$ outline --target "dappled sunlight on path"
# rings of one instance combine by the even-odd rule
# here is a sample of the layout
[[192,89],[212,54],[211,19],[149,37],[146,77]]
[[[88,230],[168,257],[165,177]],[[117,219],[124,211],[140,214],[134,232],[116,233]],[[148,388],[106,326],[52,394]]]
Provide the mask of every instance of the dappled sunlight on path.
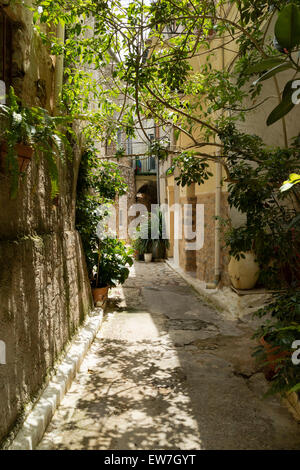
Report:
[[104,324],[82,365],[81,370],[57,412],[40,445],[41,449],[230,449],[261,449],[300,448],[299,427],[276,399],[260,400],[265,386],[263,376],[257,371],[251,357],[250,333],[246,326],[230,322],[200,299],[181,278],[164,263],[135,263],[130,276],[123,287],[116,287],[110,294],[108,310]]

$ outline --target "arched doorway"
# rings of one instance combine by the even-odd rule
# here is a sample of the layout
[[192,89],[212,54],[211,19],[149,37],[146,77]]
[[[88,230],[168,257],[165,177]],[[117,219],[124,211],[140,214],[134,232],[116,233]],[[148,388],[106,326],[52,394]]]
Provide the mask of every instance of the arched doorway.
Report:
[[143,184],[138,188],[137,186],[137,190],[136,199],[137,203],[142,204],[146,206],[148,211],[150,212],[151,210],[151,205],[153,204],[157,204],[157,186],[156,181],[149,181],[145,183],[141,183]]

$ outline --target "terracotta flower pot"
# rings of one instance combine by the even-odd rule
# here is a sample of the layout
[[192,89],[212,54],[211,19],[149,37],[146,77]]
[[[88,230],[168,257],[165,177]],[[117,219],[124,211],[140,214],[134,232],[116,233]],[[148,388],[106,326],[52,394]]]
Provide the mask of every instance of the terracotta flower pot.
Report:
[[242,253],[245,257],[238,260],[234,257],[231,257],[228,267],[228,273],[232,284],[236,289],[246,290],[254,288],[259,276],[259,271],[260,271],[258,263],[255,260],[255,254],[251,251]]
[[97,288],[92,288],[92,293],[94,301],[94,304],[97,305],[97,303],[105,304],[104,303],[108,297],[109,286],[105,286],[107,287]]
[[[16,152],[18,156],[19,171],[21,172],[25,172],[32,158],[34,152],[33,148],[29,146],[22,143],[18,143],[15,147]],[[5,160],[7,156],[7,145],[4,141],[0,145],[0,167],[1,171],[5,171]]]

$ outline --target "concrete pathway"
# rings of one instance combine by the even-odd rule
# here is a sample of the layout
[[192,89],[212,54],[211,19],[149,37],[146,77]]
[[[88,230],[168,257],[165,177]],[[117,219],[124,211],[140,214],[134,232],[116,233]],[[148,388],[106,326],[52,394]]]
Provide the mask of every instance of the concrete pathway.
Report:
[[250,339],[252,332],[247,324],[229,321],[224,314],[205,304],[191,288],[172,270],[165,263],[153,263],[149,265],[139,262],[133,268],[125,286],[112,290],[109,309],[101,332],[94,342],[77,377],[54,417],[38,449],[76,449],[135,450],[174,449],[178,450],[203,449],[300,449],[300,426],[276,398],[261,399],[267,387],[263,374],[257,371],[251,356],[252,343]]

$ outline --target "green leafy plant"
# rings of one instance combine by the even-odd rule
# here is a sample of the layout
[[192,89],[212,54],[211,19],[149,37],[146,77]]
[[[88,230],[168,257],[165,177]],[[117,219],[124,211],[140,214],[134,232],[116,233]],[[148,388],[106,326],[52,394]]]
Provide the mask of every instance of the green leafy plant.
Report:
[[[123,178],[120,173],[118,165],[113,162],[100,159],[96,149],[92,143],[86,143],[86,149],[82,154],[77,185],[76,216],[76,229],[80,232],[87,264],[88,273],[90,279],[94,279],[94,268],[97,263],[97,258],[99,239],[97,233],[97,228],[99,224],[109,214],[109,205],[114,203],[116,196],[126,193],[127,186]],[[101,207],[106,209],[100,211]]]
[[136,250],[141,254],[148,253],[153,253],[155,252],[160,254],[159,258],[166,258],[166,251],[169,247],[169,241],[167,238],[163,238],[167,235],[164,232],[164,216],[162,212],[158,209],[152,212],[145,215],[139,227],[139,237],[133,241],[133,245]]
[[[227,234],[231,253],[237,255],[250,246],[254,247],[265,276],[273,274],[266,285],[290,288],[299,285],[299,185],[295,184],[287,191],[280,192],[279,188],[291,172],[299,174],[299,140],[292,145],[288,140],[286,120],[295,105],[293,101],[293,82],[299,75],[298,55],[300,23],[299,2],[261,0],[253,2],[246,0],[229,0],[232,15],[211,0],[196,2],[186,0],[145,2],[138,0],[125,6],[118,1],[106,2],[80,0],[71,3],[67,0],[56,2],[37,0],[34,5],[38,30],[38,20],[50,26],[60,21],[66,24],[68,38],[63,47],[52,33],[46,35],[43,28],[39,29],[41,38],[50,45],[53,54],[65,53],[65,78],[62,96],[65,108],[72,116],[85,112],[88,123],[84,132],[96,135],[101,134],[111,139],[121,126],[129,137],[134,135],[141,122],[141,116],[153,118],[162,129],[174,129],[175,138],[184,135],[189,142],[179,153],[158,141],[154,142],[151,151],[163,161],[171,156],[181,175],[177,181],[181,184],[203,183],[208,172],[207,163],[211,161],[222,164],[229,187],[229,205],[247,216],[244,226]],[[274,84],[274,93],[280,102],[267,119],[268,126],[280,120],[283,139],[281,148],[266,146],[263,140],[257,136],[237,131],[237,123],[243,122],[249,112],[259,113],[267,99],[258,100],[262,90],[268,91],[270,79]],[[112,81],[100,83],[84,71],[91,63],[96,71],[112,69]],[[221,68],[217,58],[218,50],[221,54],[234,53],[228,64]],[[277,75],[284,71],[288,74],[283,91],[278,84]],[[95,112],[88,112],[91,95],[99,107]],[[84,20],[93,18],[94,35],[84,34],[91,26]],[[190,69],[191,60],[202,63],[196,70]],[[210,41],[209,34],[212,30],[216,41]],[[114,60],[122,49],[121,61]],[[149,32],[146,42],[141,31]],[[169,25],[173,26],[171,34],[166,34]],[[123,96],[122,104],[113,98]],[[287,378],[279,374],[283,384]],[[273,30],[273,17],[277,23]],[[282,328],[293,328],[290,324]],[[149,232],[148,221],[145,230]],[[249,82],[254,75],[255,81]]]
[[156,238],[153,239],[153,243],[152,250],[153,254],[162,259],[166,258],[167,253],[167,249],[169,249],[170,245],[168,238],[166,233],[164,233],[165,229],[165,223],[164,216],[163,212],[159,209],[151,213],[151,225],[152,231],[156,234]]
[[270,359],[268,358],[265,347],[261,345],[256,348],[253,355],[264,366],[268,366],[273,368],[272,378],[268,394],[280,393],[284,395],[289,392],[300,390],[300,368],[292,362],[291,357],[293,352],[292,347],[293,342],[300,339],[300,290],[288,290],[273,294],[271,302],[267,305],[257,311],[254,315],[260,318],[264,319],[264,323],[258,328],[253,337],[259,339],[264,338],[273,353]]
[[100,241],[99,240],[98,251],[93,253],[94,259],[93,277],[91,283],[92,287],[107,287],[105,286],[113,287],[119,284],[123,284],[129,276],[129,268],[133,263],[133,249],[125,246],[125,242],[112,238],[107,238]]
[[143,219],[140,224],[138,232],[139,232],[139,237],[134,241],[134,245],[137,250],[138,250],[140,254],[151,253],[152,253],[153,245],[153,241],[151,237],[151,213],[146,214],[148,215],[143,216]]
[[[224,236],[225,244],[228,248],[229,254],[237,259],[244,256],[243,253],[252,250],[254,245],[253,236],[246,226],[241,226],[237,227],[226,228]],[[229,223],[229,221],[226,222]]]
[[254,83],[256,85],[263,81],[275,76],[281,72],[289,69],[294,72],[294,77],[285,84],[280,104],[276,106],[267,118],[267,126],[271,125],[283,117],[293,109],[296,103],[293,100],[293,95],[295,92],[294,84],[300,71],[298,61],[294,57],[298,52],[297,48],[300,43],[300,7],[294,3],[289,3],[281,8],[278,15],[274,30],[275,35],[273,45],[281,54],[285,54],[285,58],[279,57],[266,57],[260,62],[248,68],[248,73],[263,73]]
[[[300,251],[299,238],[299,186],[294,184],[290,191],[283,192],[279,191],[283,180],[293,167],[296,171],[299,167],[299,150],[297,145],[286,148],[276,148],[272,149],[265,146],[260,138],[238,132],[234,125],[229,125],[219,134],[224,146],[224,153],[228,155],[227,163],[229,174],[229,192],[228,201],[230,206],[235,208],[245,215],[245,223],[239,227],[232,227],[230,220],[226,220],[224,234],[225,243],[229,250],[230,255],[238,258],[243,251],[254,250],[261,269],[260,281],[266,286],[272,288],[280,286],[285,287],[299,284],[300,261],[299,256]],[[242,145],[245,153],[241,155],[239,149]]]
[[11,198],[16,197],[18,188],[18,182],[20,175],[16,145],[20,143],[27,145],[33,149],[37,159],[43,155],[46,160],[51,180],[51,196],[53,197],[59,192],[59,187],[57,161],[58,158],[64,160],[65,156],[65,150],[70,148],[69,142],[66,136],[66,127],[63,133],[60,129],[61,124],[65,126],[69,123],[69,118],[58,116],[53,118],[45,109],[38,107],[25,107],[21,105],[11,86],[8,96],[8,104],[0,104],[0,143],[5,143],[7,147],[7,157],[5,160],[5,170],[11,177]]
[[209,165],[206,160],[195,157],[192,151],[188,152],[183,152],[179,155],[174,157],[172,160],[172,165],[167,171],[167,175],[173,174],[176,168],[179,168],[180,172],[179,176],[176,176],[175,179],[177,185],[185,186],[193,183],[202,184],[207,180],[213,175],[211,171],[209,171]]
[[142,255],[145,253],[145,246],[142,239],[139,237],[137,238],[132,240],[132,246],[135,251],[137,256]]

